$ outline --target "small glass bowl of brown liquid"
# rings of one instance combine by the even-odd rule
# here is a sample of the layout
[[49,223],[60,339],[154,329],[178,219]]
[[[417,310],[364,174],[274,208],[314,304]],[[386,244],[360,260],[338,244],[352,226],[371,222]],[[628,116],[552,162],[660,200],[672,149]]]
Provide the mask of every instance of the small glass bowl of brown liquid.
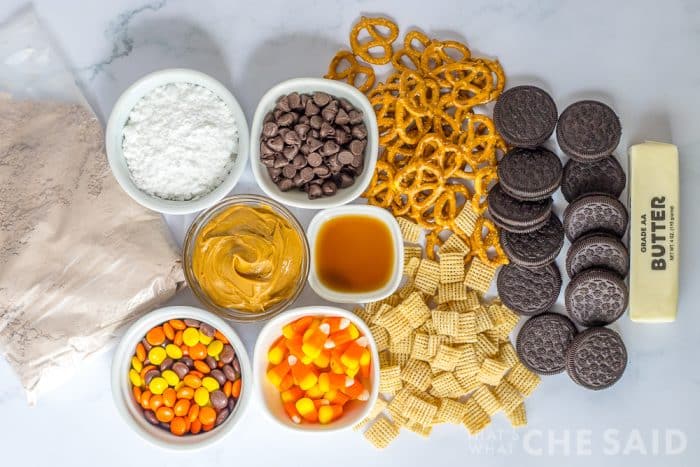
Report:
[[365,303],[380,300],[394,293],[402,281],[403,243],[398,223],[388,211],[377,207],[365,205],[347,205],[321,211],[312,220],[307,231],[307,236],[311,245],[311,261],[309,277],[309,284],[320,297],[333,302],[342,303]]

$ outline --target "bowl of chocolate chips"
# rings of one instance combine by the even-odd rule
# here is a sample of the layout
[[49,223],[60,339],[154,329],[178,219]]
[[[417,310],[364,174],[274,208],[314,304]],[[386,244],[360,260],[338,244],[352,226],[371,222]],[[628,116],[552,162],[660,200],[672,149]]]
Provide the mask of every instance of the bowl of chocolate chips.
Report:
[[286,205],[300,208],[321,209],[343,205],[359,197],[369,184],[375,169],[378,150],[378,130],[374,110],[365,95],[350,85],[333,80],[313,78],[298,78],[285,81],[273,87],[262,98],[253,117],[251,132],[251,165],[257,183],[268,196]]

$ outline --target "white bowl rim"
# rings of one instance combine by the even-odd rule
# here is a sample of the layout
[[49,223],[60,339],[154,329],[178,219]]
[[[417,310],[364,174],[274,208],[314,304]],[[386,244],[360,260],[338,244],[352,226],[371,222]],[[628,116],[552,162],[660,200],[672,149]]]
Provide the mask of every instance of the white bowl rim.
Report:
[[263,347],[263,337],[269,334],[281,335],[281,328],[286,324],[298,318],[309,315],[316,316],[336,316],[349,319],[368,340],[372,359],[371,376],[372,385],[369,397],[361,410],[353,421],[343,426],[336,426],[332,423],[327,425],[313,424],[305,424],[295,425],[291,423],[284,423],[271,413],[265,400],[264,387],[270,384],[266,378],[266,371],[257,371],[255,375],[255,392],[263,411],[269,419],[291,431],[307,433],[319,433],[345,431],[364,418],[369,415],[379,396],[379,382],[380,374],[378,350],[373,336],[367,324],[354,313],[345,309],[327,305],[316,305],[312,306],[303,306],[287,310],[276,316],[266,323],[258,335],[253,353],[254,367],[259,367],[262,359],[267,368],[267,349]]
[[[180,215],[194,213],[210,207],[227,195],[237,184],[245,169],[249,155],[250,134],[246,116],[237,99],[229,89],[213,77],[197,70],[182,68],[168,68],[149,73],[137,80],[124,90],[112,108],[105,132],[105,149],[112,174],[126,193],[136,202],[147,208],[160,213]],[[233,114],[238,130],[238,146],[237,155],[229,173],[218,187],[200,198],[189,201],[180,201],[161,199],[143,192],[134,183],[128,173],[128,167],[125,173],[121,168],[123,162],[123,151],[114,149],[110,141],[121,136],[124,122],[116,116],[123,110],[133,95],[139,93],[141,97],[151,90],[170,83],[188,83],[200,85],[208,89],[225,102]],[[139,92],[146,87],[150,88],[143,93]],[[150,87],[149,85],[156,82],[160,83]],[[133,106],[129,106],[129,113]]]
[[[349,203],[359,197],[369,184],[375,169],[378,152],[378,130],[375,112],[366,96],[360,91],[349,84],[324,78],[304,77],[299,77],[283,81],[270,88],[259,100],[251,125],[250,154],[250,165],[258,186],[262,189],[265,194],[279,202],[296,208],[316,210],[340,206]],[[300,197],[293,199],[277,189],[276,185],[270,180],[265,168],[259,160],[260,135],[262,130],[262,122],[269,109],[264,103],[275,101],[280,96],[297,90],[301,87],[313,87],[338,97],[350,96],[361,103],[364,118],[368,132],[364,166],[363,171],[352,186],[339,190],[335,195],[311,200]]]
[[[159,447],[172,450],[187,451],[201,449],[212,445],[220,441],[228,435],[244,416],[250,404],[254,383],[251,363],[243,342],[234,329],[218,316],[203,309],[191,306],[167,306],[148,313],[131,324],[121,339],[114,353],[111,370],[111,385],[113,400],[117,410],[127,425],[142,438]],[[242,389],[236,407],[223,424],[206,433],[184,438],[179,438],[157,427],[152,428],[162,431],[164,435],[163,439],[154,435],[144,428],[145,424],[135,421],[133,412],[129,408],[131,393],[127,372],[136,345],[152,326],[175,318],[179,319],[188,318],[196,319],[208,323],[223,333],[235,350],[241,369]]]
[[[402,265],[404,252],[403,238],[397,221],[392,214],[385,210],[376,206],[351,204],[322,210],[315,215],[308,225],[306,235],[311,248],[310,255],[309,275],[307,280],[312,289],[321,297],[327,300],[338,303],[365,303],[379,301],[389,296],[397,290],[403,279]],[[365,215],[379,220],[385,223],[391,232],[394,243],[394,266],[391,279],[380,289],[368,292],[354,293],[339,292],[331,289],[322,284],[317,275],[315,263],[316,255],[315,245],[320,227],[326,222],[333,218],[347,215]]]

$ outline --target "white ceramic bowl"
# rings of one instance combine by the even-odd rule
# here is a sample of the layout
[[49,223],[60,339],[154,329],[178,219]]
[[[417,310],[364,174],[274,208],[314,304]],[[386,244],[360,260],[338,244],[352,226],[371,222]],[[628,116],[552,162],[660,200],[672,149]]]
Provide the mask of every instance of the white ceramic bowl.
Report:
[[[281,425],[295,431],[312,432],[329,432],[347,429],[351,427],[367,416],[375,404],[379,394],[379,358],[376,343],[367,325],[352,312],[339,308],[327,306],[306,306],[285,311],[268,322],[261,331],[256,342],[253,359],[256,391],[264,408],[264,412]],[[337,420],[325,425],[308,423],[296,424],[291,421],[285,413],[278,389],[268,381],[266,376],[268,365],[267,354],[270,347],[275,340],[281,336],[283,326],[301,317],[310,316],[337,316],[347,318],[358,328],[362,335],[368,338],[372,361],[370,379],[370,393],[368,401],[354,401],[348,402],[341,417]]]
[[[403,278],[403,263],[404,247],[400,228],[395,218],[387,210],[374,206],[353,204],[324,210],[318,213],[311,221],[307,229],[307,237],[311,251],[311,257],[308,281],[311,287],[318,295],[327,300],[338,303],[365,303],[377,301],[387,297],[397,290]],[[316,253],[315,246],[320,227],[326,222],[333,218],[347,215],[361,215],[375,218],[386,224],[392,235],[394,246],[394,265],[391,279],[381,288],[371,292],[355,293],[346,293],[333,290],[328,288],[319,280],[316,268]]]
[[[187,214],[203,210],[213,205],[229,193],[236,184],[244,171],[249,151],[249,132],[246,118],[238,102],[228,89],[215,79],[198,71],[186,69],[166,69],[149,74],[138,80],[124,91],[114,106],[107,125],[105,136],[106,152],[111,169],[122,189],[138,203],[152,210],[167,214]],[[123,155],[122,145],[123,137],[123,129],[135,104],[144,96],[154,89],[172,83],[189,83],[202,86],[210,90],[225,102],[232,112],[238,128],[238,153],[230,172],[219,186],[209,193],[194,200],[184,201],[167,200],[153,196],[140,190],[133,181]]]
[[[238,335],[225,321],[211,313],[198,308],[186,306],[171,306],[156,310],[146,315],[134,323],[126,332],[116,349],[111,370],[111,383],[114,402],[117,410],[128,425],[139,435],[146,440],[161,447],[177,450],[191,450],[209,446],[219,441],[229,434],[242,418],[250,402],[253,380],[250,361],[244,346]],[[151,328],[170,319],[183,319],[189,318],[208,323],[224,334],[234,349],[240,364],[242,384],[240,396],[236,406],[225,422],[208,432],[201,432],[196,435],[176,436],[161,428],[151,425],[145,418],[134,400],[128,374],[136,346]]]
[[[268,91],[260,100],[252,121],[251,130],[251,155],[250,160],[253,173],[258,184],[267,195],[281,203],[298,208],[317,209],[329,208],[346,204],[360,196],[370,183],[375,168],[378,151],[378,129],[374,110],[365,95],[348,84],[333,80],[318,78],[296,78],[279,83]],[[312,93],[318,91],[325,92],[333,96],[347,99],[359,110],[363,111],[363,118],[368,132],[364,158],[364,170],[356,179],[354,184],[346,188],[339,189],[335,195],[310,200],[305,192],[294,190],[282,192],[272,180],[260,160],[260,140],[264,118],[269,111],[273,109],[279,98],[292,92],[307,93]]]

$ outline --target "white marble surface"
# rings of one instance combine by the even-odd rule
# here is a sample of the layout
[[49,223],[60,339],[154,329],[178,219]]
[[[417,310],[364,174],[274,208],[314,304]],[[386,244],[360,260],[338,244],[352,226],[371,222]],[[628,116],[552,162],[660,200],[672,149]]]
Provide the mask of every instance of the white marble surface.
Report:
[[[58,40],[96,111],[104,120],[119,94],[133,81],[148,72],[167,67],[191,67],[213,75],[233,90],[250,119],[259,96],[274,83],[290,77],[321,75],[334,50],[346,42],[350,26],[361,13],[392,15],[402,27],[417,26],[442,37],[465,39],[476,52],[500,57],[511,84],[540,83],[550,90],[561,109],[580,97],[600,98],[612,104],[621,117],[625,133],[617,155],[624,156],[627,145],[649,137],[678,143],[682,159],[682,276],[679,320],[671,325],[636,325],[625,317],[615,324],[629,346],[630,366],[622,381],[610,390],[596,393],[580,389],[562,375],[547,378],[527,404],[529,427],[513,432],[500,414],[484,434],[471,439],[462,427],[440,426],[428,441],[406,432],[386,452],[375,451],[355,433],[309,436],[286,432],[261,416],[255,404],[232,436],[216,447],[195,454],[166,452],[144,443],[120,420],[112,404],[108,375],[111,352],[85,363],[71,383],[41,399],[35,408],[27,408],[21,388],[4,360],[0,359],[0,443],[4,465],[195,465],[353,465],[561,465],[696,465],[700,458],[698,339],[700,294],[696,264],[700,259],[700,248],[693,233],[700,223],[695,203],[700,199],[700,138],[696,129],[700,114],[700,4],[695,1],[468,1],[268,1],[248,2],[119,0],[100,2],[35,1],[37,11]],[[23,7],[25,0],[2,0],[0,19]],[[259,327],[237,325],[250,350]],[[190,218],[169,218],[178,239]],[[248,172],[236,192],[257,191]],[[670,454],[664,448],[665,433],[670,433],[672,443]],[[176,302],[196,303],[190,295],[183,294]],[[308,291],[299,303],[316,301]]]

